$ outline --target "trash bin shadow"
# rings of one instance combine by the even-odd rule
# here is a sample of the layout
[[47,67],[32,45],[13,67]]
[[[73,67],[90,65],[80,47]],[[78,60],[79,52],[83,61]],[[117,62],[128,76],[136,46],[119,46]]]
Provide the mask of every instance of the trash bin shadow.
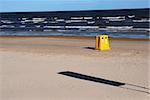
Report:
[[96,50],[95,49],[95,47],[84,47],[84,49]]

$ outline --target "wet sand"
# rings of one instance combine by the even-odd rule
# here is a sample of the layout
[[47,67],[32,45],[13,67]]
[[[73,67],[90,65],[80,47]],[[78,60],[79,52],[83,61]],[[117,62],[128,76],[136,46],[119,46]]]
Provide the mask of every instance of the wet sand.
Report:
[[[110,42],[111,50],[107,51],[100,51],[94,50],[95,44],[94,38],[74,37],[71,38],[61,37],[13,37],[15,38],[8,37],[1,37],[0,40],[0,99],[3,100],[100,100],[98,99],[106,100],[149,100],[150,94],[146,93],[150,90],[144,88],[150,88],[150,77],[149,70],[150,72],[149,63],[149,40],[117,39],[111,39]],[[68,71],[82,74],[99,78],[104,79],[125,83],[126,85],[119,87],[103,83],[99,83],[82,79],[67,76],[57,73],[62,72]],[[128,84],[137,85],[135,86],[128,85]]]

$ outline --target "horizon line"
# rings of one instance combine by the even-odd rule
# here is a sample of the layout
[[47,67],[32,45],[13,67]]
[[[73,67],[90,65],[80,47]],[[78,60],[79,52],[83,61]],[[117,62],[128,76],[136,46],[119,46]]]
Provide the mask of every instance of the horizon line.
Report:
[[147,7],[142,7],[140,8],[124,8],[120,9],[119,7],[119,9],[115,8],[109,9],[102,9],[88,10],[60,10],[56,11],[52,10],[48,11],[18,11],[12,12],[14,11],[6,12],[0,12],[1,13],[31,13],[34,12],[32,13],[38,12],[36,13],[40,12],[38,13],[43,12],[72,12],[85,11],[103,11],[116,10],[126,10],[139,9],[149,9],[150,11],[150,7],[145,8]]

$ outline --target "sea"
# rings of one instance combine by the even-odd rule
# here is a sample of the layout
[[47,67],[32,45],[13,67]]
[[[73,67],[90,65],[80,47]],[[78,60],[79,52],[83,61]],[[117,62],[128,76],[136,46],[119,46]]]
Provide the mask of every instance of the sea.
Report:
[[59,32],[53,31],[55,32],[49,31],[51,32],[47,31],[0,31],[0,36],[80,36],[89,37],[93,37],[99,35],[106,34],[111,38],[129,38],[144,39],[150,39],[150,32],[115,32],[107,31],[91,32],[78,32],[74,31],[70,32]]

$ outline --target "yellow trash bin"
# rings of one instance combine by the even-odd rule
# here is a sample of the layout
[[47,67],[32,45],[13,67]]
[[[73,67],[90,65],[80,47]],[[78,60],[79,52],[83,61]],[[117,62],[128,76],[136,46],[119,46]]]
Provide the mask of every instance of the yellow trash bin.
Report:
[[100,36],[96,36],[96,48],[94,49],[99,50],[110,50],[109,42],[108,35],[98,35]]
[[96,36],[96,42],[95,40],[96,45],[95,43],[95,49],[98,50],[99,50],[99,45],[100,41],[99,43],[100,39],[100,36]]

